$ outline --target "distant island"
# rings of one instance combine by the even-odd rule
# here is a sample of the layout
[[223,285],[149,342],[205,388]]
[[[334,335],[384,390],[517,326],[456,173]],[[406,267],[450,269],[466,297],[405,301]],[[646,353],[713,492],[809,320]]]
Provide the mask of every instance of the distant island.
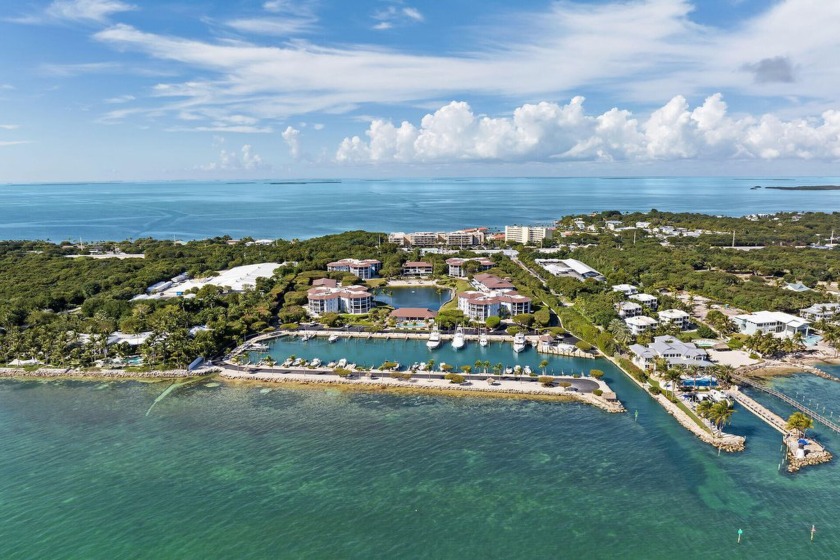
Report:
[[811,186],[771,186],[765,187],[766,189],[781,190],[806,191],[823,191],[840,190],[840,186],[836,185],[815,185]]

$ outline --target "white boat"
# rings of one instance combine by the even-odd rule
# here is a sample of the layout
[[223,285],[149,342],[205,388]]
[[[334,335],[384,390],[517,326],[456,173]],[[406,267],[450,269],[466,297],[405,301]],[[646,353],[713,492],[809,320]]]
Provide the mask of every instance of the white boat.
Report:
[[524,350],[526,346],[526,339],[524,333],[518,332],[514,337],[513,343],[513,347],[514,351],[518,353]]
[[309,363],[310,367],[316,368],[320,366],[322,362],[321,361],[320,359],[316,358]]
[[336,362],[334,361],[332,361],[327,364],[328,369],[329,368],[333,368],[336,367]]
[[459,326],[456,330],[455,334],[452,341],[452,347],[457,350],[463,348],[465,344],[463,329]]
[[337,366],[339,368],[346,368],[347,364],[347,360],[344,358],[343,358],[338,361]]
[[337,341],[339,339],[339,335],[334,333],[329,336],[328,341],[329,343],[333,343]]
[[430,349],[434,349],[438,348],[441,342],[441,336],[439,330],[435,327],[430,334],[426,346]]
[[524,368],[524,374],[530,376],[532,373],[530,366],[526,365]]
[[265,344],[261,343],[254,343],[252,344],[251,345],[251,350],[256,351],[267,351],[269,347]]
[[486,347],[489,343],[487,334],[482,332],[479,338],[479,343],[481,347]]
[[303,342],[304,341],[307,341],[311,339],[314,335],[310,333],[306,332],[304,332],[301,338]]

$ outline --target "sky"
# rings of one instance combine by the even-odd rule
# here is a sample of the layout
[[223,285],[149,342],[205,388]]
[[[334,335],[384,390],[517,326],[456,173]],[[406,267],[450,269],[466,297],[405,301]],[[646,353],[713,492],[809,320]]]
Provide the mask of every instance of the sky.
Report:
[[16,182],[331,177],[655,175],[840,175],[840,3],[835,0],[517,0],[432,0],[35,0],[4,3],[0,15],[0,182]]

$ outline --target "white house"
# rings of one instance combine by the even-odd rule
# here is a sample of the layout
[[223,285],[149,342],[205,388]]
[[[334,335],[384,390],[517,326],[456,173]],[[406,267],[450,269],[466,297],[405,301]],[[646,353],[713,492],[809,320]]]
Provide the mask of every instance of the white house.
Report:
[[612,290],[615,292],[619,292],[623,294],[628,297],[633,295],[638,294],[638,288],[632,285],[625,284],[612,285]]
[[658,298],[652,295],[644,293],[637,293],[629,296],[629,298],[652,310],[656,310],[658,307]]
[[479,271],[484,271],[494,267],[494,262],[486,257],[482,257],[480,258],[450,258],[445,261],[448,266],[448,275],[455,277],[463,277],[467,275],[465,268],[465,264],[471,261],[476,263]]
[[672,366],[681,365],[705,367],[713,365],[708,359],[705,351],[696,347],[693,343],[684,343],[670,336],[659,336],[654,338],[654,342],[646,346],[635,344],[629,347],[634,356],[632,362],[643,369],[653,369],[656,359],[663,358]]
[[495,291],[468,291],[457,294],[458,306],[465,316],[476,321],[482,321],[491,316],[513,316],[524,313],[529,313],[531,309],[531,298],[509,291],[505,292]]
[[649,316],[635,316],[625,319],[625,322],[629,328],[632,335],[637,336],[651,330],[656,328],[659,322]]
[[807,308],[800,310],[800,315],[804,318],[811,321],[830,320],[836,318],[840,312],[840,303],[822,303],[820,304],[815,304]]
[[408,261],[402,267],[402,275],[405,276],[414,276],[412,277],[428,276],[433,274],[433,264],[431,263],[420,261]]
[[624,301],[616,304],[616,309],[620,318],[627,318],[642,315],[642,306],[634,302],[630,302]]
[[343,287],[323,285],[311,288],[307,293],[308,299],[308,310],[314,315],[321,315],[325,313],[334,313],[363,314],[368,313],[374,304],[373,296],[365,286],[351,286]]
[[688,328],[690,324],[690,315],[684,311],[677,309],[667,309],[662,311],[658,312],[659,321],[663,324],[667,324],[678,327],[680,330],[684,330]]
[[809,321],[805,319],[782,312],[761,311],[757,313],[737,315],[731,318],[731,320],[741,334],[752,335],[759,332],[787,337],[793,336],[797,332],[807,335],[809,331]]

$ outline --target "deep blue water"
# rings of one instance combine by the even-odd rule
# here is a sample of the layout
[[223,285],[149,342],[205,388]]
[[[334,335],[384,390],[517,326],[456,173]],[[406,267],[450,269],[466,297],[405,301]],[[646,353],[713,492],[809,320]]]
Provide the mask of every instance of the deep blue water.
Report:
[[48,185],[0,185],[0,239],[51,239],[118,240],[142,237],[192,239],[219,236],[267,238],[305,238],[357,229],[373,231],[408,231],[449,230],[473,226],[501,227],[517,223],[549,223],[563,215],[610,209],[688,211],[727,215],[796,210],[840,211],[840,191],[803,191],[749,190],[754,185],[840,184],[837,177],[751,178],[715,177],[638,177],[634,178],[518,178],[398,180],[375,181],[345,180],[338,183],[272,185],[266,182],[242,184],[180,182]]

